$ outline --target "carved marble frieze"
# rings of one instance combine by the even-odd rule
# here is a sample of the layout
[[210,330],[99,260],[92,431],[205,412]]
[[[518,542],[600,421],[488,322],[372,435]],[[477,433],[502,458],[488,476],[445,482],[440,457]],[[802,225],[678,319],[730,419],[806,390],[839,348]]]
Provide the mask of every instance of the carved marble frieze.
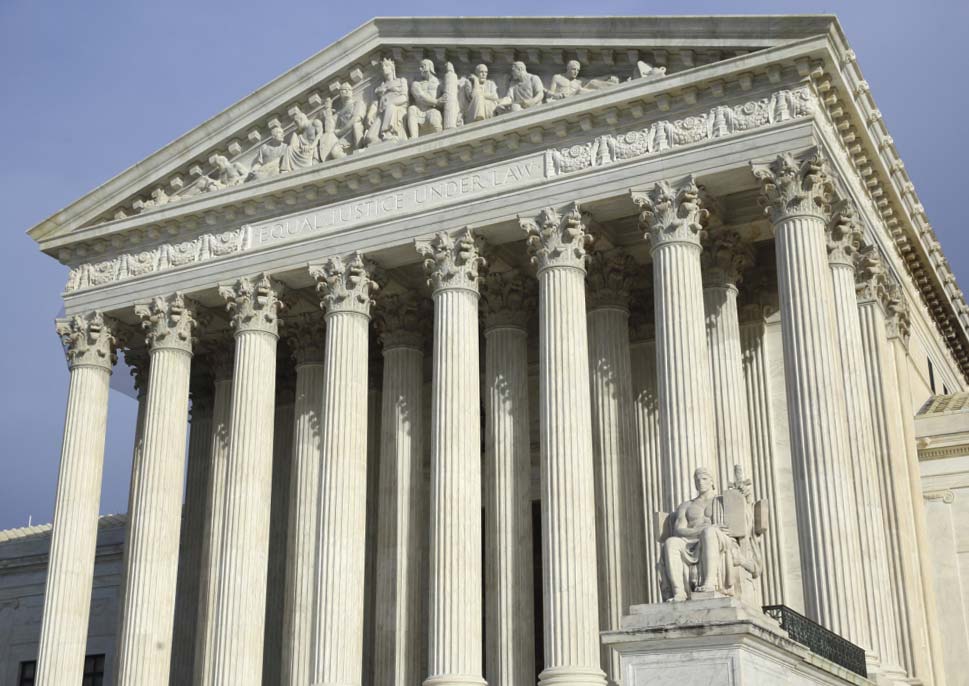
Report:
[[807,86],[794,89],[779,90],[767,97],[734,105],[718,105],[704,113],[673,120],[660,120],[632,131],[601,135],[565,148],[555,148],[473,171],[416,184],[382,194],[328,206],[291,217],[244,225],[237,230],[201,235],[190,241],[163,244],[142,252],[122,254],[107,260],[81,264],[71,270],[65,292],[70,293],[256,250],[271,244],[301,239],[443,206],[584,170],[647,157],[680,147],[729,136],[798,118],[812,116],[814,97]]
[[811,115],[813,111],[813,96],[807,86],[795,89],[779,91],[765,98],[733,106],[719,105],[702,114],[689,116],[675,120],[660,120],[642,128],[618,134],[605,134],[590,141],[562,148],[547,150],[546,155],[546,175],[550,177],[662,152],[668,149],[734,134],[768,125]]

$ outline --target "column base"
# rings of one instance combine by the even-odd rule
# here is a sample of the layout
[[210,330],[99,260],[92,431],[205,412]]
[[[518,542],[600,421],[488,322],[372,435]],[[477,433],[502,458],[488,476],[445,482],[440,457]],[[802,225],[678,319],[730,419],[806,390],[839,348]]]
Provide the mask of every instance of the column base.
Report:
[[813,686],[871,686],[874,682],[814,654],[806,647],[790,639],[785,631],[758,608],[746,605],[736,598],[721,597],[700,600],[633,606],[630,614],[622,618],[619,631],[602,632],[602,642],[619,653],[623,686],[680,686],[701,682],[706,686]]
[[466,686],[470,685],[477,686],[487,686],[486,682],[481,676],[471,675],[437,675],[431,676],[424,680],[423,686]]
[[597,667],[581,667],[566,666],[544,669],[539,678],[539,686],[556,686],[563,685],[574,686],[606,686],[606,680],[605,673]]

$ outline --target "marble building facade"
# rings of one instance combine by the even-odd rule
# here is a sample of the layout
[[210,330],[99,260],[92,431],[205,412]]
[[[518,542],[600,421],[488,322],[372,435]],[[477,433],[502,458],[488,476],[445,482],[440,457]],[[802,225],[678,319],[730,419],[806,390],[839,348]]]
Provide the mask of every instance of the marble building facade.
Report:
[[[789,606],[865,649],[870,673],[884,683],[957,684],[966,661],[951,633],[953,562],[942,576],[929,538],[940,517],[923,503],[915,414],[928,397],[966,391],[969,372],[969,311],[841,28],[831,16],[741,18],[375,19],[29,231],[42,250],[71,268],[58,327],[72,375],[52,534],[45,585],[28,610],[0,602],[0,618],[23,611],[42,618],[0,661],[2,679],[36,656],[37,685],[79,683],[85,656],[103,644],[106,678],[119,685],[190,684],[407,685],[617,683],[617,658],[598,638],[635,604],[660,601],[658,517],[693,495],[693,470],[705,466],[722,490],[742,472],[770,507],[756,600]],[[139,407],[128,516],[99,532],[98,506],[110,376],[127,366],[135,377]]]

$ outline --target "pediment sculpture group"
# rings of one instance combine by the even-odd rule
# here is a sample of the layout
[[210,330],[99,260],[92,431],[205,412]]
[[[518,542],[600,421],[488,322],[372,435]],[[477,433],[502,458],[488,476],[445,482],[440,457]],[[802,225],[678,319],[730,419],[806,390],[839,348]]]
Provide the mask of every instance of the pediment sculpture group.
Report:
[[[395,60],[386,58],[380,61],[381,74],[370,103],[347,82],[339,83],[337,100],[326,98],[316,116],[309,116],[297,108],[290,109],[294,127],[289,136],[278,121],[271,122],[269,139],[262,143],[248,165],[220,154],[213,155],[208,161],[215,168],[173,196],[160,187],[153,190],[150,200],[141,202],[136,209],[145,210],[184,198],[270,177],[344,157],[352,152],[384,143],[398,142],[476,122],[617,85],[620,77],[588,78],[581,76],[581,64],[576,59],[568,62],[563,73],[554,75],[547,88],[539,76],[529,72],[524,61],[511,63],[508,87],[500,94],[496,81],[489,78],[489,65],[479,63],[470,75],[458,77],[451,62],[446,63],[440,78],[431,59],[423,59],[419,65],[419,78],[410,81],[398,75]],[[665,67],[654,67],[640,60],[628,80],[665,76]]]
[[656,567],[663,601],[679,602],[691,599],[721,595],[734,596],[756,607],[760,607],[756,584],[764,569],[762,540],[767,527],[767,502],[754,500],[752,481],[745,477],[741,466],[735,466],[734,480],[722,494],[717,496],[712,473],[703,466],[694,471],[694,483],[697,490],[696,497],[679,504],[671,514],[663,514],[658,530],[661,554]]

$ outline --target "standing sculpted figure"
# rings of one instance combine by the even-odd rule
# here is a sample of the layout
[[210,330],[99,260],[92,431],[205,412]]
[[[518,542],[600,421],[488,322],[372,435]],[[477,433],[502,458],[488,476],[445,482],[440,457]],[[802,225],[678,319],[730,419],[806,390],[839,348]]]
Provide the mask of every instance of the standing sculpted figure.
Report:
[[377,99],[370,105],[367,116],[368,129],[366,136],[369,145],[384,141],[394,141],[408,139],[405,124],[408,102],[408,91],[407,78],[396,76],[396,67],[393,60],[385,58],[381,64],[383,81],[373,91]]
[[539,76],[528,73],[526,66],[523,62],[517,61],[512,64],[511,73],[511,78],[506,96],[498,102],[500,111],[518,111],[529,108],[542,103],[545,95],[545,89]]
[[360,97],[354,95],[352,86],[348,81],[339,85],[339,94],[341,102],[341,107],[336,113],[334,135],[345,143],[348,149],[356,149],[360,147],[364,137],[365,128],[364,123],[367,111],[366,105]]
[[465,124],[492,118],[500,100],[496,83],[488,78],[488,66],[484,64],[478,64],[475,68],[473,74],[461,80],[458,85],[462,103],[463,120]]
[[444,99],[440,94],[440,83],[435,73],[435,69],[432,61],[424,58],[419,65],[420,78],[411,82],[410,93],[413,104],[408,107],[407,114],[407,126],[409,138],[417,138],[422,128],[427,132],[440,132],[443,127],[442,113],[437,108],[444,105]]
[[[717,593],[738,596],[758,605],[753,580],[760,576],[763,559],[759,541],[764,529],[755,519],[751,482],[744,478],[740,467],[735,468],[736,480],[724,496],[716,496],[711,471],[701,466],[693,474],[698,495],[691,500],[681,503],[669,519],[669,532],[663,537],[659,570],[663,598],[669,602],[685,601],[697,593]],[[763,511],[767,504],[758,503],[756,509]]]

